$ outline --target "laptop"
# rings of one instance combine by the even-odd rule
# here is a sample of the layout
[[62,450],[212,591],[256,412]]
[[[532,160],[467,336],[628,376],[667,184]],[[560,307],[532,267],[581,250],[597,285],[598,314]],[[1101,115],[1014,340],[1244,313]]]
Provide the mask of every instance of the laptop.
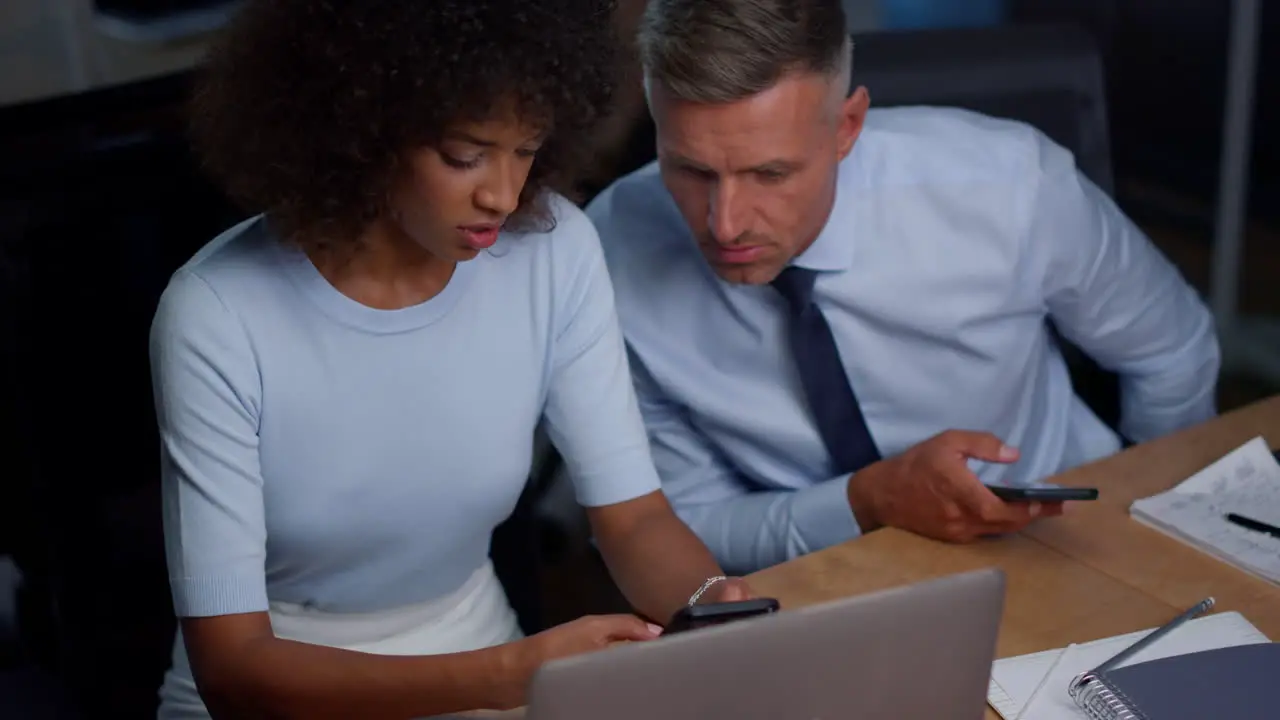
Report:
[[998,630],[1004,604],[1005,576],[999,569],[989,568],[830,602],[691,631],[643,643],[630,644],[546,663],[534,676],[530,688],[526,720],[705,720],[712,718],[779,720],[912,720],[980,720],[984,714]]

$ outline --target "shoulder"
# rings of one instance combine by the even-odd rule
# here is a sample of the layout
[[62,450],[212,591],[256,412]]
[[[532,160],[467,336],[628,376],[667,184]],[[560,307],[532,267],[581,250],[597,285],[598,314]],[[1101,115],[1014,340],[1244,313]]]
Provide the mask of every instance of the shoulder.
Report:
[[858,141],[858,152],[874,184],[905,185],[969,183],[1019,183],[1031,180],[1048,170],[1075,169],[1071,154],[1032,125],[959,108],[923,106],[872,109],[867,114],[863,131]]
[[586,213],[598,231],[606,263],[620,300],[625,306],[629,297],[638,294],[641,298],[650,293],[658,282],[666,283],[674,279],[678,267],[695,268],[701,261],[687,225],[661,179],[657,163],[653,161],[615,181],[587,205]]
[[634,252],[661,255],[678,250],[685,245],[680,239],[687,237],[688,229],[674,201],[662,181],[656,160],[616,180],[588,204],[586,213],[599,232],[605,253],[612,265],[615,258],[621,259],[625,253],[629,259]]
[[660,221],[655,215],[663,215],[674,212],[675,208],[662,182],[657,161],[654,160],[614,181],[602,191],[587,205],[586,213],[597,226],[622,225],[631,220]]
[[225,297],[233,297],[239,294],[238,288],[278,277],[278,259],[273,252],[275,239],[262,216],[254,216],[232,226],[215,237],[199,250],[173,274],[161,302],[179,303],[207,293]]
[[229,351],[245,343],[245,333],[238,306],[248,294],[245,289],[279,276],[270,267],[270,236],[261,217],[254,217],[233,226],[210,241],[172,275],[160,297],[151,326],[151,345],[160,361],[173,352],[207,352],[214,348]]

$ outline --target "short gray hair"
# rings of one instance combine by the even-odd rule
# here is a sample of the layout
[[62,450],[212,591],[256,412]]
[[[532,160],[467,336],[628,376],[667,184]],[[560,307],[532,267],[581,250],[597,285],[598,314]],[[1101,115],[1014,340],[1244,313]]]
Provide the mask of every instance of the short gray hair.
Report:
[[840,0],[649,0],[636,37],[647,90],[651,81],[659,81],[666,91],[678,98],[698,103],[724,103],[743,99],[767,90],[787,74],[803,72],[829,74],[842,100],[848,94],[852,73],[852,42],[847,31],[844,11]]

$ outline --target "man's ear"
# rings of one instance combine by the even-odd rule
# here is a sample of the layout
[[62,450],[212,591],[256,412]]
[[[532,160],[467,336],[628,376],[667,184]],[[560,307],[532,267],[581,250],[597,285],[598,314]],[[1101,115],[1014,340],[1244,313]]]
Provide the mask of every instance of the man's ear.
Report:
[[843,160],[851,151],[862,129],[867,111],[870,103],[869,93],[864,86],[859,86],[854,92],[844,99],[839,108],[837,135],[837,148],[839,160]]

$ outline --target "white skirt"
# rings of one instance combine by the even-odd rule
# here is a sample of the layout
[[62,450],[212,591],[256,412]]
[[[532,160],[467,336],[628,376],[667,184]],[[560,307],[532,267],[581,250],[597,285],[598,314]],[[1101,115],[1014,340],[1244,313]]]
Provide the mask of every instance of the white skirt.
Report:
[[[522,635],[514,612],[490,562],[486,561],[460,588],[449,595],[419,604],[380,612],[355,614],[323,612],[290,603],[271,602],[269,612],[273,630],[277,638],[381,655],[430,655],[469,651],[498,645],[520,639]],[[175,638],[172,664],[161,687],[158,720],[209,720],[210,716],[199,695],[193,680],[180,629]]]

